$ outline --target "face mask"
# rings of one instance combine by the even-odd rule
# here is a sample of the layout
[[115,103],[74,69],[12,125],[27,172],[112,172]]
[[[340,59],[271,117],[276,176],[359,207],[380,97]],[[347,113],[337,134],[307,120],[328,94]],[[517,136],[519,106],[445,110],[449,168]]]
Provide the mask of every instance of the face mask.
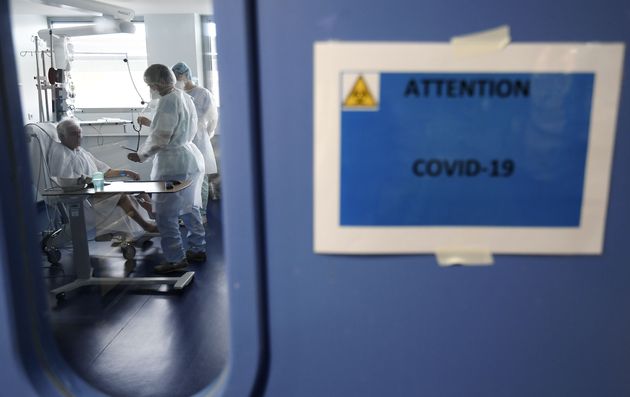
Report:
[[182,81],[178,80],[175,84],[175,87],[179,89],[183,90],[185,86],[185,83]]
[[159,92],[157,90],[151,89],[150,88],[150,92],[151,98],[152,100],[161,98],[160,97]]

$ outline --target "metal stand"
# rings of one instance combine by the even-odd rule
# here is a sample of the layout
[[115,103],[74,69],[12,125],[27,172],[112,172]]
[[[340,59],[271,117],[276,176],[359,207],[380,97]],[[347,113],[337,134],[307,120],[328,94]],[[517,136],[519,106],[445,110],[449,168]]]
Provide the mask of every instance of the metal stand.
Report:
[[109,285],[135,285],[139,286],[156,285],[171,285],[176,289],[182,289],[188,285],[192,280],[194,276],[194,271],[187,272],[178,277],[146,277],[128,278],[106,277],[93,277],[93,270],[91,266],[89,252],[85,220],[83,203],[85,199],[85,195],[65,196],[68,205],[73,249],[73,263],[77,276],[76,280],[63,286],[57,288],[51,291],[57,298],[70,291],[86,286]]
[[61,287],[51,290],[51,293],[57,297],[61,294],[86,286],[119,285],[150,286],[155,285],[172,285],[174,289],[180,290],[187,286],[192,280],[195,272],[189,271],[178,277],[150,277],[128,278],[104,277],[96,277],[80,278]]

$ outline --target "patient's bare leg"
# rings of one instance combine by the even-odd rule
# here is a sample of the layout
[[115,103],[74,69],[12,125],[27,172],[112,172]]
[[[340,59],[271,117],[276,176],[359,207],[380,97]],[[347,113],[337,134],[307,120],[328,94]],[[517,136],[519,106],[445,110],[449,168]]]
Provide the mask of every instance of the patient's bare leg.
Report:
[[153,233],[157,233],[158,229],[156,225],[149,222],[142,217],[133,204],[131,200],[128,195],[124,194],[119,201],[118,204],[126,213],[126,214],[141,226],[145,231]]
[[150,196],[146,193],[141,193],[137,195],[138,202],[147,212],[147,213],[151,214],[153,213],[152,208],[152,204]]

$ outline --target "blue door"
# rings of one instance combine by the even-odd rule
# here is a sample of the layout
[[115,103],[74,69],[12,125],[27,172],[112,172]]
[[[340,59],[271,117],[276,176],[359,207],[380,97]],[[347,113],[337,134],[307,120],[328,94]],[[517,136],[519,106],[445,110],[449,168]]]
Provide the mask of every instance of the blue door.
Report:
[[[231,294],[261,306],[240,306],[261,315],[262,328],[241,337],[260,349],[261,365],[254,371],[242,351],[233,357],[253,389],[268,396],[594,396],[630,395],[627,373],[630,369],[630,318],[626,315],[630,304],[630,270],[627,257],[630,191],[625,175],[630,163],[625,153],[630,149],[627,77],[630,71],[625,63],[603,254],[587,256],[497,255],[493,266],[439,268],[433,255],[381,256],[318,255],[313,252],[313,44],[325,40],[358,41],[446,42],[453,36],[509,24],[514,42],[628,42],[630,4],[623,1],[480,1],[448,0],[368,2],[352,0],[290,1],[263,1],[216,2],[223,101],[223,127],[226,152],[227,257],[238,255],[242,265],[230,264],[234,281],[257,277],[260,296],[241,286]],[[232,300],[232,316],[238,319],[243,313]],[[228,215],[239,210],[247,212],[248,219]],[[374,157],[374,167],[379,167],[380,158]],[[238,388],[233,378],[230,391]]]
[[[324,40],[446,42],[453,36],[508,23],[517,42],[627,42],[630,35],[630,3],[623,1],[533,1],[396,0],[371,4],[355,0],[287,1],[259,1],[232,0],[215,3],[221,70],[226,259],[229,269],[231,345],[230,367],[223,389],[223,396],[265,395],[270,396],[630,396],[630,317],[630,269],[627,259],[630,189],[625,177],[630,161],[625,154],[630,149],[627,77],[623,81],[612,172],[603,255],[588,256],[496,256],[494,266],[440,268],[432,255],[347,256],[314,254],[313,245],[313,43]],[[63,384],[73,380],[45,377],[47,369],[28,366],[41,359],[39,347],[26,345],[18,332],[40,331],[43,313],[20,292],[0,295],[0,352],[3,362],[1,395],[37,395],[32,383]],[[37,249],[27,237],[32,231],[15,217],[12,208],[20,203],[18,194],[3,188],[0,255],[4,270]],[[4,179],[26,172],[8,161],[22,120],[16,120],[14,67],[3,63],[1,114],[4,141],[0,159]],[[1,31],[9,38],[7,4],[3,4]],[[4,290],[11,279],[29,276],[16,272],[0,276]],[[10,59],[13,50],[2,44],[3,59]],[[84,385],[72,386],[79,395]],[[626,61],[623,75],[630,76]],[[26,187],[15,187],[21,195]]]

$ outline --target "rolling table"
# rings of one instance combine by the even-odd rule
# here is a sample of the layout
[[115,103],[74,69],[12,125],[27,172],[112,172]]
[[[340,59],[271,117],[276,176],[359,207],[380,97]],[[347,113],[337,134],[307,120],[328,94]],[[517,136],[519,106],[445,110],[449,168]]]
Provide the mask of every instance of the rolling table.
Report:
[[84,202],[87,197],[111,194],[125,193],[129,194],[142,193],[174,193],[182,190],[191,185],[191,181],[117,181],[113,182],[107,182],[103,189],[97,191],[93,188],[88,187],[69,190],[60,188],[47,189],[42,195],[46,196],[56,196],[61,197],[68,207],[70,225],[73,248],[73,265],[77,274],[76,280],[51,291],[58,299],[65,293],[85,286],[98,285],[154,285],[158,284],[171,285],[176,289],[182,289],[192,281],[195,272],[189,271],[178,277],[132,277],[128,278],[112,277],[94,277],[89,254],[87,232],[84,213]]

